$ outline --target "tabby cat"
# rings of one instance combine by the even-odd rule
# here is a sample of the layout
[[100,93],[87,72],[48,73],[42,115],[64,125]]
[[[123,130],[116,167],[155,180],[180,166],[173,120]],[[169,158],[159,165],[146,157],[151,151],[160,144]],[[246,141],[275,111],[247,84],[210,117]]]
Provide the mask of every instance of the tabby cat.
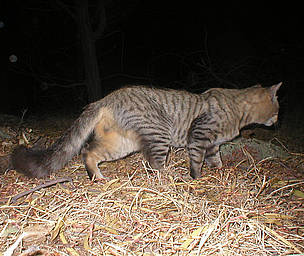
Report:
[[53,171],[60,169],[75,155],[81,150],[86,169],[90,178],[99,179],[104,178],[98,167],[99,162],[116,160],[137,151],[141,151],[152,168],[162,169],[165,165],[168,152],[170,147],[183,147],[187,149],[190,157],[190,175],[194,178],[201,178],[201,169],[204,159],[209,166],[216,167],[222,167],[222,162],[220,157],[219,146],[223,143],[229,141],[238,135],[241,128],[252,123],[257,123],[269,126],[277,122],[279,107],[276,94],[281,85],[281,83],[265,88],[258,85],[243,89],[226,89],[216,88],[208,90],[201,94],[193,94],[188,92],[168,89],[158,89],[139,86],[128,87],[117,90],[100,100],[88,105],[81,115],[65,133],[53,145],[46,149],[17,147],[11,155],[12,168],[28,176],[41,178],[48,175]]

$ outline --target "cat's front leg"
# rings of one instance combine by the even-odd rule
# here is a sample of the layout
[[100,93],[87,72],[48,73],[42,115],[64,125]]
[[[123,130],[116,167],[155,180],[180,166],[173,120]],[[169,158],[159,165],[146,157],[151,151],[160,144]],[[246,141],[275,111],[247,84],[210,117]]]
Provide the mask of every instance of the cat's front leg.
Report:
[[219,145],[216,145],[211,147],[206,150],[205,159],[206,163],[209,167],[213,167],[220,168],[223,166],[221,158],[219,149]]
[[202,134],[200,130],[196,129],[192,129],[190,135],[189,133],[188,142],[188,146],[187,148],[190,160],[190,176],[195,179],[199,178],[202,176],[201,171],[206,152],[207,145],[209,144],[209,139],[205,139],[200,136],[196,136],[199,134],[200,135]]
[[213,145],[216,138],[216,134],[211,124],[209,124],[210,120],[213,120],[206,114],[195,119],[192,123],[188,133],[188,143],[187,147],[189,155],[190,161],[190,176],[195,179],[202,177],[201,171],[204,159],[208,149]]
[[196,179],[202,177],[201,168],[202,170],[203,161],[205,153],[205,150],[199,150],[190,147],[188,150],[189,151],[190,165],[190,176],[194,179]]

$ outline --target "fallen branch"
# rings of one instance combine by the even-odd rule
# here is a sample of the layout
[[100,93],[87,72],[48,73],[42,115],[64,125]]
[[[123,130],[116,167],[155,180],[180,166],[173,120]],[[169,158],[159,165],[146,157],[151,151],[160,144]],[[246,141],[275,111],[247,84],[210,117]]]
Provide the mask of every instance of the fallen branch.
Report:
[[[16,249],[25,237],[26,238],[33,236],[41,235],[40,232],[25,232],[21,234],[15,242],[15,243],[8,248],[3,254],[3,256],[12,256],[14,252],[15,248]],[[32,254],[21,254],[24,255],[34,255]],[[36,252],[38,252],[39,251],[37,249]],[[39,250],[40,253],[42,251],[40,250]]]
[[45,182],[47,183],[41,184],[39,185],[29,190],[28,190],[16,195],[17,196],[12,197],[10,202],[14,203],[15,202],[20,198],[29,194],[31,194],[31,193],[41,189],[42,188],[44,188],[52,186],[58,183],[68,182],[72,182],[72,178],[66,177],[58,179]]

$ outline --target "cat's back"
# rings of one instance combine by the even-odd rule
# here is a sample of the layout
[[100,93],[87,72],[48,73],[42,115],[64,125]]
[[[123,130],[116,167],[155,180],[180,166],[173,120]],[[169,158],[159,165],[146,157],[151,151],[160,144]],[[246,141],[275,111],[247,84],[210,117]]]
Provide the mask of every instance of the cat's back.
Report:
[[105,104],[110,105],[121,103],[126,106],[147,106],[152,105],[156,107],[162,107],[170,112],[180,110],[180,107],[187,106],[190,104],[195,104],[201,98],[200,95],[191,93],[183,90],[179,90],[163,88],[157,88],[146,86],[139,86],[130,86],[124,87],[113,92],[107,96],[102,100]]

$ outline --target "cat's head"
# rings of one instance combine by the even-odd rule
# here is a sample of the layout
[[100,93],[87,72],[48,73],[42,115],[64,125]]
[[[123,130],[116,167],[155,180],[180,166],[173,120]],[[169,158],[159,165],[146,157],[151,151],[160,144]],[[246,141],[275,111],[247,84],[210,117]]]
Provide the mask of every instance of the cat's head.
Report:
[[264,88],[260,86],[258,86],[250,87],[253,89],[252,102],[254,109],[254,118],[256,123],[263,124],[267,126],[270,126],[277,122],[278,118],[279,106],[278,100],[276,95],[278,90],[282,84],[282,82],[279,83],[274,85],[270,87]]

